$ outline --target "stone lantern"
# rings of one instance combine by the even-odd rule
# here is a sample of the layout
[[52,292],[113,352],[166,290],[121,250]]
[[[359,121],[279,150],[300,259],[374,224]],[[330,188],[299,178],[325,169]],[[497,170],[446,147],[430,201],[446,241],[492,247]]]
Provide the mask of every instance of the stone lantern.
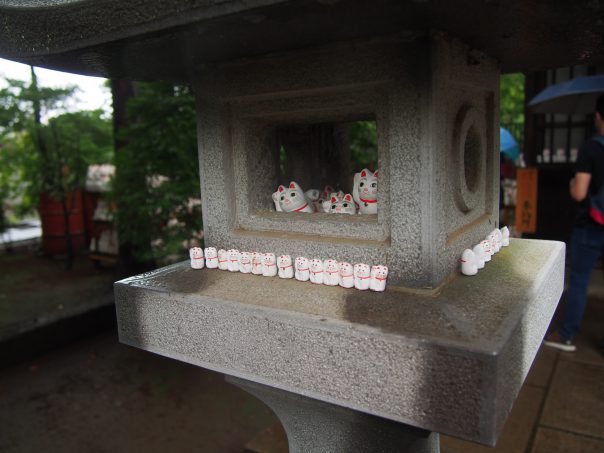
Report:
[[[563,288],[565,246],[561,243],[515,239],[473,278],[458,276],[458,256],[498,226],[499,154],[498,145],[499,71],[532,70],[600,58],[601,12],[596,2],[585,8],[534,1],[487,2],[481,1],[282,1],[278,0],[141,2],[42,0],[19,6],[11,0],[0,0],[0,56],[50,68],[106,77],[191,83],[197,96],[200,175],[206,246],[389,265],[389,288],[381,294],[208,269],[193,270],[184,262],[115,283],[120,342],[224,373],[229,380],[268,402],[283,422],[292,452],[438,451],[438,433],[494,445],[543,338]],[[314,183],[325,179],[324,164],[343,185],[351,169],[345,130],[354,121],[374,121],[377,128],[377,166],[379,170],[379,209],[373,216],[274,213],[270,195],[285,176]],[[335,158],[308,159],[309,129],[334,137]],[[282,170],[282,144],[289,167]]]

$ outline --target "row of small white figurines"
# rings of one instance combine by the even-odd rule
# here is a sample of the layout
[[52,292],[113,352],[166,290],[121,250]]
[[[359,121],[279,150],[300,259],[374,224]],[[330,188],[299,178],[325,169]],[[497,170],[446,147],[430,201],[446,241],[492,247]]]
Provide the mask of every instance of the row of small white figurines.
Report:
[[492,256],[500,251],[501,248],[509,245],[510,232],[506,226],[500,229],[495,229],[482,241],[471,249],[467,249],[463,251],[461,259],[461,273],[468,276],[476,275],[480,269],[485,268],[485,263],[490,261]]
[[337,214],[377,214],[378,171],[372,172],[368,169],[364,169],[354,175],[352,194],[346,194],[341,190],[336,192],[331,186],[325,186],[322,192],[317,189],[303,190],[300,185],[293,181],[287,187],[280,185],[272,195],[276,211],[281,212],[305,212],[309,213],[322,212]]
[[353,265],[347,262],[341,262],[331,259],[324,260],[301,257],[297,257],[293,263],[290,255],[282,255],[276,258],[274,253],[242,252],[235,249],[226,250],[208,247],[203,250],[198,247],[190,248],[190,264],[193,269],[212,268],[234,272],[248,273],[270,277],[277,276],[286,279],[294,278],[300,281],[309,281],[313,283],[363,290],[384,291],[388,274],[388,267],[379,265],[371,266],[361,263]]

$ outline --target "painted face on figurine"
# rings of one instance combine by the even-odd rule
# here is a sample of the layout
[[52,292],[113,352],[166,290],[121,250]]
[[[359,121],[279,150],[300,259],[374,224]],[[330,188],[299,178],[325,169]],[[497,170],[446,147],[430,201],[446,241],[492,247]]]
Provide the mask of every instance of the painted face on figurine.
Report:
[[295,266],[297,270],[308,270],[309,268],[309,262],[308,258],[304,257],[297,257],[295,260]]
[[347,194],[340,199],[333,197],[331,198],[330,207],[330,212],[338,214],[356,214],[356,207],[351,195]]
[[200,259],[204,257],[202,249],[199,247],[194,247],[190,249],[190,258],[193,259]]
[[384,291],[386,286],[386,282],[388,274],[388,267],[386,266],[377,265],[371,267],[371,276],[370,289],[376,291]]
[[214,259],[218,257],[216,248],[212,247],[208,247],[204,249],[205,258],[208,259]]
[[358,180],[358,189],[359,195],[362,199],[377,200],[378,184],[378,171],[373,173],[366,169],[365,169],[360,172],[360,176]]
[[307,200],[303,191],[297,183],[292,181],[287,189],[283,186],[278,186],[279,198],[279,204],[283,212],[314,212],[314,205]]
[[353,269],[354,275],[354,287],[361,290],[365,290],[369,289],[370,283],[370,265],[359,263],[354,265]]
[[345,262],[338,263],[339,275],[339,282],[340,286],[347,288],[351,288],[354,286],[354,282],[353,267],[351,263]]

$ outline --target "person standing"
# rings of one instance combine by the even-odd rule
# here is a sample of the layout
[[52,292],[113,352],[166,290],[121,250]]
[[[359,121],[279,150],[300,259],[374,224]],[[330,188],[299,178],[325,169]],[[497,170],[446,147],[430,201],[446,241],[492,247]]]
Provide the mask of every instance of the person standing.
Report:
[[[598,259],[604,255],[604,226],[593,220],[590,215],[590,197],[595,196],[604,184],[604,95],[600,95],[596,102],[595,121],[596,136],[589,140],[580,148],[575,167],[575,176],[570,182],[570,196],[579,203],[576,221],[571,235],[570,254],[570,264],[571,268],[570,283],[566,296],[566,305],[563,317],[558,328],[550,332],[543,341],[544,345],[568,352],[572,352],[576,350],[574,339],[579,330],[587,302],[587,290],[593,267]],[[599,346],[604,352],[604,337]]]

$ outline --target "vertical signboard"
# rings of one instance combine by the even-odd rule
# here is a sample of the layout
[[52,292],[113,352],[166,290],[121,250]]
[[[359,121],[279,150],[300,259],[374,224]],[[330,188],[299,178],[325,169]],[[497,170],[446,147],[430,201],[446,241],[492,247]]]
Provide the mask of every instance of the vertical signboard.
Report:
[[516,217],[515,227],[517,232],[524,233],[535,233],[537,226],[537,206],[538,184],[538,170],[535,168],[527,168],[523,169],[518,169],[516,174],[517,182]]

